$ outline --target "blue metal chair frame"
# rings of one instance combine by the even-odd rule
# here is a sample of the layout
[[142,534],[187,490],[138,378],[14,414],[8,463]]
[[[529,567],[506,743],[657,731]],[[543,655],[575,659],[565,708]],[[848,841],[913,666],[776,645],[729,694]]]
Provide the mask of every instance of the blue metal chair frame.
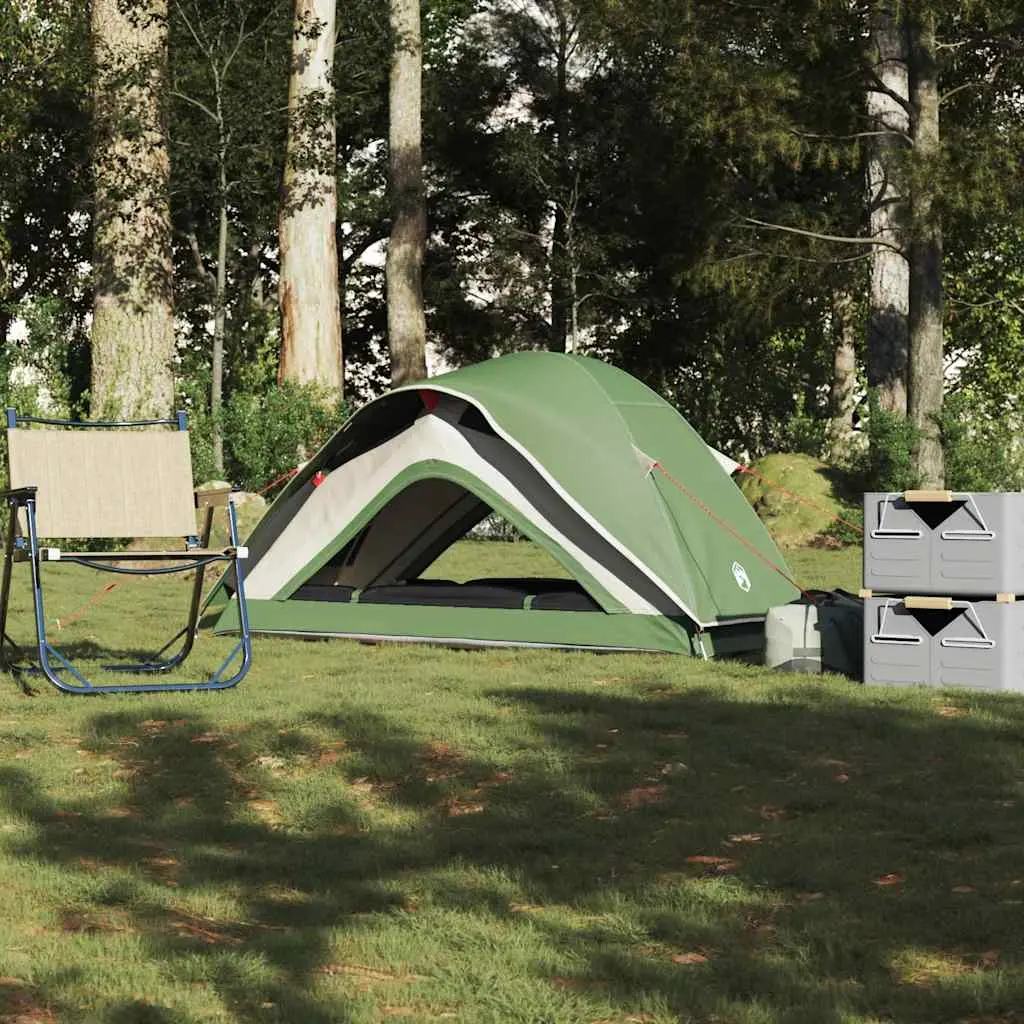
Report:
[[[251,666],[252,648],[245,593],[243,563],[248,553],[239,544],[236,510],[227,492],[195,492],[196,506],[205,510],[203,534],[187,536],[185,551],[137,552],[78,552],[57,557],[59,561],[77,563],[100,571],[131,575],[157,575],[194,571],[195,575],[187,624],[150,658],[142,662],[103,665],[105,671],[144,674],[166,674],[181,664],[190,654],[196,637],[205,567],[220,560],[232,563],[237,579],[235,594],[239,605],[240,639],[217,670],[205,680],[186,682],[173,681],[94,684],[48,640],[43,593],[42,566],[46,550],[40,545],[36,525],[36,486],[0,490],[0,499],[11,508],[4,553],[3,575],[0,584],[0,662],[14,673],[41,672],[57,689],[70,694],[166,692],[227,689],[240,683]],[[30,561],[34,608],[37,665],[31,665],[29,656],[6,632],[14,560]],[[170,425],[181,431],[187,430],[186,414],[179,411],[173,419],[134,421],[75,421],[17,415],[14,409],[5,410],[8,430],[24,422],[64,427],[112,429]],[[208,549],[215,507],[221,503],[227,506],[230,546],[219,552]],[[146,568],[129,568],[112,562],[123,561],[179,561],[183,564]],[[19,536],[18,511],[24,510],[28,537]],[[164,656],[179,641],[183,641],[175,654]]]

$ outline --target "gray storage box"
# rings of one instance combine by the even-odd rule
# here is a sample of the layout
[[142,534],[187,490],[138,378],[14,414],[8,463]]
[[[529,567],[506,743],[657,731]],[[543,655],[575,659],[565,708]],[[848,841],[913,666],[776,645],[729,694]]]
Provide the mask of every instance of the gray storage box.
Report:
[[990,597],[1000,594],[1024,594],[1024,493],[974,493],[912,491],[897,493],[865,493],[864,587],[875,592],[894,594],[927,594]]
[[795,672],[819,673],[823,671],[840,673],[859,679],[862,674],[863,601],[842,591],[812,593],[810,601],[806,599],[769,609],[765,620],[765,663],[768,667]]
[[864,631],[864,682],[876,684],[949,686],[996,691],[1024,691],[1024,603],[959,600],[932,597],[876,598],[865,600]]

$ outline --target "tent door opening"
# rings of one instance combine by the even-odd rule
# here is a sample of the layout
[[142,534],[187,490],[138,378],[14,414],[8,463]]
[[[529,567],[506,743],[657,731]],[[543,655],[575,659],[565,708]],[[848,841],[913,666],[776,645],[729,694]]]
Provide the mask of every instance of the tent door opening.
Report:
[[457,483],[442,479],[418,480],[389,501],[371,521],[289,597],[294,600],[368,604],[429,605],[445,607],[603,612],[602,608],[578,581],[558,574],[563,570],[553,558],[544,559],[547,576],[516,576],[500,564],[501,543],[494,543],[496,557],[484,560],[499,570],[497,575],[463,579],[447,578],[429,570],[453,545],[486,519],[492,525],[505,522],[489,505]]

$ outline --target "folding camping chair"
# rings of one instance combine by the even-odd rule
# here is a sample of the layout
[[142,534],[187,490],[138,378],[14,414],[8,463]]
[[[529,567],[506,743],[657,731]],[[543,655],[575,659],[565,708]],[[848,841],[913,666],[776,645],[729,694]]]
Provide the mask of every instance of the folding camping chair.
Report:
[[[13,671],[41,671],[58,689],[70,693],[150,692],[229,688],[246,675],[252,658],[242,567],[248,551],[239,545],[235,509],[228,490],[194,492],[185,413],[179,412],[174,419],[131,422],[79,422],[24,416],[7,409],[9,486],[0,496],[11,508],[0,591],[0,658]],[[180,665],[192,649],[197,630],[205,568],[215,562],[228,562],[235,570],[241,639],[217,670],[205,680],[93,684],[48,640],[43,595],[43,562],[70,562],[113,573],[149,575],[196,571],[187,624],[152,657],[137,663],[102,666],[107,670],[145,675],[166,673]],[[13,561],[30,562],[34,604],[38,666],[27,666],[27,656],[8,634],[7,623]],[[65,539],[163,538],[181,536],[184,544],[176,550],[70,550],[41,546],[40,538]],[[214,511],[219,505],[227,508],[230,545],[219,549],[209,547]],[[206,512],[202,534],[196,534],[196,508]],[[29,424],[62,429],[21,429]],[[148,567],[126,566],[125,562],[154,564]],[[166,654],[181,641],[176,654]]]

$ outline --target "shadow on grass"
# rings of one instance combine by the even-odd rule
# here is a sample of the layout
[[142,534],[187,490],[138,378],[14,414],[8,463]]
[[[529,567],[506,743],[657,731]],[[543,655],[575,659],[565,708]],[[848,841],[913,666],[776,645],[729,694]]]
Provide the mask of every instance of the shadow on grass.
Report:
[[[148,646],[128,647],[104,644],[85,639],[63,640],[59,632],[51,631],[47,637],[50,646],[92,685],[101,686],[114,684],[203,682],[219,668],[238,640],[212,642],[205,636],[198,638],[187,656],[171,669],[161,672],[127,671],[124,666],[138,666],[161,659],[170,660],[183,649],[185,640],[172,634]],[[52,689],[53,685],[39,666],[38,643],[33,635],[28,643],[19,643],[16,658],[2,667],[17,688],[32,696]],[[49,663],[56,675],[70,686],[82,686],[72,672],[51,654]],[[238,652],[232,656],[231,669],[235,669],[241,660]]]
[[[77,871],[109,875],[87,913],[69,907],[62,927],[75,933],[129,926],[169,978],[202,975],[237,1021],[341,1022],[355,1019],[346,1000],[315,985],[331,968],[330,934],[381,917],[419,913],[405,889],[428,893],[430,906],[518,924],[565,956],[572,966],[555,978],[539,963],[533,972],[575,997],[595,993],[627,1014],[652,1003],[678,1019],[843,1024],[857,1018],[908,1021],[1009,1021],[1024,1001],[1020,954],[1021,743],[1024,707],[994,698],[980,702],[995,723],[852,698],[827,687],[795,689],[771,703],[739,703],[710,689],[625,695],[519,687],[489,694],[495,709],[512,714],[531,754],[504,764],[416,738],[394,717],[360,711],[307,715],[306,725],[345,739],[344,759],[325,759],[316,739],[266,722],[244,733],[216,730],[200,715],[154,722],[144,710],[93,715],[85,745],[92,754],[115,759],[131,793],[124,806],[109,807],[100,796],[54,804],[23,770],[5,766],[0,781],[7,804],[37,830],[16,852]],[[274,789],[263,760],[318,759],[349,780],[344,794],[289,813],[264,797]],[[237,908],[230,923],[183,912],[181,899],[210,891],[228,893]],[[123,1005],[108,1009],[108,1022],[191,1020],[159,1006]],[[415,828],[375,824],[367,801],[411,813]],[[271,969],[254,977],[252,958]]]

